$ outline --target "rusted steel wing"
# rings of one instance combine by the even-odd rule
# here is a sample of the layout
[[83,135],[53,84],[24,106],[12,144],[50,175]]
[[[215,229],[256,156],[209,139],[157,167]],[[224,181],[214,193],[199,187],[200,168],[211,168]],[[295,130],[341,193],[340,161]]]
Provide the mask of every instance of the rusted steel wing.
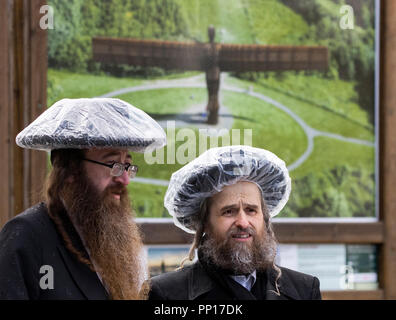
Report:
[[191,70],[205,71],[215,61],[221,71],[266,71],[307,70],[316,70],[325,71],[328,67],[328,48],[319,46],[287,46],[253,45],[216,44],[204,43],[195,43],[153,40],[126,39],[116,38],[93,38],[93,50],[94,60],[109,63],[119,63],[146,67],[156,66],[168,69]]
[[275,71],[298,70],[318,70],[325,71],[328,67],[328,49],[325,47],[315,46],[288,46],[256,45],[241,45],[221,44],[218,59],[220,70],[225,71]]
[[152,40],[120,39],[121,38],[93,38],[93,56],[95,61],[133,65],[147,67],[157,66],[167,69],[196,70],[202,71],[206,70],[205,60],[207,55],[208,44],[200,43],[188,43],[168,41]]

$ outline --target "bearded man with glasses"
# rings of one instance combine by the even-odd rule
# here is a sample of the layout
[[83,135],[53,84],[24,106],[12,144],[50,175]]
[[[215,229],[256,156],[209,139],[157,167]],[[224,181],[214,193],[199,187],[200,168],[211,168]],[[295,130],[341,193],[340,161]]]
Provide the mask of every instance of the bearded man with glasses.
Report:
[[148,274],[146,261],[143,257],[141,236],[136,224],[128,195],[127,186],[138,170],[138,166],[132,163],[131,151],[136,152],[152,151],[165,145],[167,136],[159,124],[142,111],[119,99],[95,98],[91,99],[64,99],[57,102],[20,133],[15,140],[20,147],[42,150],[49,150],[52,167],[45,186],[45,201],[34,206],[9,221],[0,233],[0,299],[145,299],[147,290],[142,285]]

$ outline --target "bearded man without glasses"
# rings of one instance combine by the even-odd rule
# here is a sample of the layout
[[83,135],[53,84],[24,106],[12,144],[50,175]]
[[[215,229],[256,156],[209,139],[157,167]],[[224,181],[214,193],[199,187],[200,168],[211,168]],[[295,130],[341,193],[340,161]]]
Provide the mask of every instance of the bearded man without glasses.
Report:
[[[172,175],[164,202],[165,206],[173,217],[175,225],[187,232],[195,234],[188,257],[182,261],[181,267],[176,271],[156,276],[150,279],[149,300],[250,300],[321,299],[319,280],[315,277],[275,265],[277,243],[272,227],[271,219],[280,212],[288,200],[291,189],[291,182],[285,163],[275,155],[267,150],[243,146],[231,146],[210,149]],[[195,262],[187,266],[183,264],[188,260]]]

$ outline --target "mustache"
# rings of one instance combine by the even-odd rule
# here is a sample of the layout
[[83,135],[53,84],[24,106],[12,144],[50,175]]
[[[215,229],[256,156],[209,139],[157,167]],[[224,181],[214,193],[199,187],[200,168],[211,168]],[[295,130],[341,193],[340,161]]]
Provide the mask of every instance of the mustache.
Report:
[[251,227],[244,228],[240,227],[232,227],[227,233],[227,238],[229,238],[242,233],[246,233],[250,235],[251,236],[255,236],[257,233],[255,229]]
[[108,186],[103,192],[105,196],[113,193],[120,194],[121,196],[126,194],[128,192],[126,187],[124,185],[120,184],[115,184],[117,185]]

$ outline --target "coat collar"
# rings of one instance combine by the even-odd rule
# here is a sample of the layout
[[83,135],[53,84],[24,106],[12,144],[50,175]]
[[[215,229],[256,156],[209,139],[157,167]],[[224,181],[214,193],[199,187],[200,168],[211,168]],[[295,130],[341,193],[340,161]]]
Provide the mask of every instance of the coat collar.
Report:
[[[291,299],[295,300],[300,299],[299,295],[293,286],[288,278],[287,274],[283,273],[281,277],[278,281],[279,285],[279,294],[278,294],[275,286],[276,272],[273,268],[266,270],[267,279],[266,286],[266,300],[286,300]],[[211,291],[214,287],[213,281],[203,268],[199,262],[198,262],[191,266],[192,268],[189,279],[189,286],[188,299],[193,300],[201,295]]]

